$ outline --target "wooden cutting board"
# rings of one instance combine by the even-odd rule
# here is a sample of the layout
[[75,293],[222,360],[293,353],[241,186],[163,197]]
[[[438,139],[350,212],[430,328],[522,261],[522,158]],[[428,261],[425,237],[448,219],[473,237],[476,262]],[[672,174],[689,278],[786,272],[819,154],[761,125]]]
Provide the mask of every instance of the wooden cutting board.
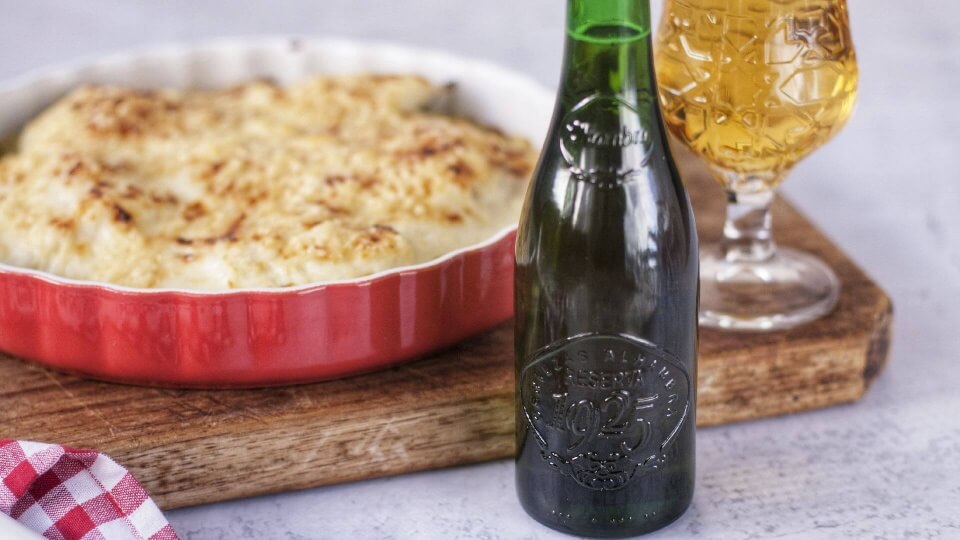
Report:
[[[513,388],[512,325],[508,324],[437,355],[382,372],[318,384],[259,390],[200,391],[142,388],[89,381],[0,355],[0,437],[67,444],[104,451],[130,469],[165,509],[507,457],[513,454]],[[704,330],[700,336],[698,425],[706,426],[808,410],[859,399],[884,366],[889,346],[892,308],[888,297],[829,239],[782,199],[774,208],[778,241],[820,255],[836,270],[844,286],[838,308],[830,317],[791,331],[768,334],[738,334]],[[701,167],[686,157],[682,165],[696,207],[702,242],[716,240],[722,227],[723,194]]]

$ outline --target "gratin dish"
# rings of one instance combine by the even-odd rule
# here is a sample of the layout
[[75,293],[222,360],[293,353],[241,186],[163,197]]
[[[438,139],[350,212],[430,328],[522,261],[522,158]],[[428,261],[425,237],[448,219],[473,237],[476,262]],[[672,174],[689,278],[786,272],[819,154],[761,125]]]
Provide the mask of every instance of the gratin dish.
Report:
[[[480,244],[454,251],[425,264],[391,269],[371,276],[281,289],[245,289],[211,292],[170,289],[137,289],[104,283],[72,280],[32,270],[0,264],[0,348],[10,354],[91,377],[139,384],[190,387],[250,387],[304,382],[334,378],[382,368],[452,344],[507,320],[513,313],[513,256],[515,228],[510,226]],[[63,94],[83,83],[112,83],[138,87],[215,88],[266,77],[285,83],[322,73],[416,73],[438,83],[457,83],[451,106],[455,112],[540,144],[549,117],[553,96],[532,80],[487,63],[436,52],[385,44],[367,44],[344,41],[273,38],[219,42],[189,46],[172,46],[39,71],[0,85],[0,134],[10,135]]]

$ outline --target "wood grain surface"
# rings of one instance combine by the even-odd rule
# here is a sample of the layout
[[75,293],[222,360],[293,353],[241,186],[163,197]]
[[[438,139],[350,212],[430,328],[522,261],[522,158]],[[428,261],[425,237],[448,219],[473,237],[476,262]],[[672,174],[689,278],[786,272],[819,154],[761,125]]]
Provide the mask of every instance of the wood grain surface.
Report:
[[[11,358],[0,358],[0,437],[52,442],[101,450],[131,469],[164,509],[508,457],[513,453],[513,389],[512,324],[507,324],[434,356],[380,372],[336,381],[274,389],[209,391],[143,388],[88,381]],[[727,333],[705,329],[700,336],[698,425],[706,426],[808,410],[858,400],[884,366],[889,346],[892,308],[888,296],[820,231],[782,199],[776,203],[775,226],[779,243],[810,251],[824,258],[839,274],[844,287],[838,308],[831,316],[792,331],[767,334]],[[682,164],[695,205],[702,243],[717,239],[722,221],[723,194],[687,157]]]

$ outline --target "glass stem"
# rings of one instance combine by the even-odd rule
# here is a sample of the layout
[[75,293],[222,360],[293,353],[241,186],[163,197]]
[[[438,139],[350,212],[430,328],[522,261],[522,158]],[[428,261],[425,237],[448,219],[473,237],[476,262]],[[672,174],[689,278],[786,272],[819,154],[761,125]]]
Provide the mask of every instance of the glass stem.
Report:
[[771,204],[774,197],[774,190],[767,189],[758,191],[747,192],[727,191],[728,199],[726,221],[724,227],[722,245],[725,259],[730,262],[760,263],[768,260],[774,256],[776,249],[772,236]]

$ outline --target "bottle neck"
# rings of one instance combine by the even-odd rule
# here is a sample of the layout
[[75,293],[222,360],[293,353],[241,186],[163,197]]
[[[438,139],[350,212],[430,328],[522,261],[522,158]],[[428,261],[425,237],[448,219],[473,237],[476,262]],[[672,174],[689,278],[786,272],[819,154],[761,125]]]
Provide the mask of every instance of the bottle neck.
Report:
[[655,81],[652,63],[650,33],[650,15],[649,0],[568,0],[567,37],[561,83],[561,94],[566,105],[572,105],[587,96],[597,94],[612,94],[629,103],[636,103],[643,97],[649,98],[655,96]]

